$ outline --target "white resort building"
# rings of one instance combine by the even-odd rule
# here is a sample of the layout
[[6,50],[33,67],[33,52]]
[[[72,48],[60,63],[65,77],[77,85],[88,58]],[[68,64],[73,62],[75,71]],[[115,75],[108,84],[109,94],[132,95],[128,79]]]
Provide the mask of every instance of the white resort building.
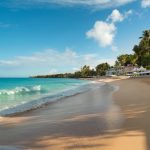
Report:
[[118,76],[122,75],[131,76],[150,76],[150,70],[145,70],[147,69],[143,67],[141,66],[142,67],[137,67],[129,65],[127,66],[123,67],[125,66],[110,68],[110,69],[106,71],[106,76]]

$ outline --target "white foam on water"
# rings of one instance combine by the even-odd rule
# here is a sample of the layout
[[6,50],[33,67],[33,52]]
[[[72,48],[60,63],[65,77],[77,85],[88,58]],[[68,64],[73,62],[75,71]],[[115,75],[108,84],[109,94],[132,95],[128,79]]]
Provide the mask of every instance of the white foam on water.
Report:
[[[104,85],[105,85],[105,83],[101,83],[97,84],[97,82],[88,82],[88,83],[80,85],[76,85],[74,88],[74,86],[57,93],[48,95],[48,94],[44,97],[27,102],[22,102],[21,104],[9,107],[5,107],[5,109],[1,110],[0,111],[0,116],[3,116],[10,115],[23,112],[34,109],[38,108],[45,104],[58,101],[59,100],[66,97],[85,92],[89,90],[93,90],[97,88],[99,88]],[[41,90],[41,87],[39,86],[35,86],[31,88],[27,88],[27,89],[23,87],[24,88],[19,88],[19,91],[18,88],[15,88],[15,93],[16,91],[23,92],[29,92],[28,90],[32,91],[36,91]]]
[[25,87],[17,87],[13,89],[9,90],[5,90],[4,88],[4,90],[0,90],[0,95],[13,95],[21,93],[27,93],[36,91],[40,91],[41,90],[41,86],[39,85],[35,85],[37,86]]

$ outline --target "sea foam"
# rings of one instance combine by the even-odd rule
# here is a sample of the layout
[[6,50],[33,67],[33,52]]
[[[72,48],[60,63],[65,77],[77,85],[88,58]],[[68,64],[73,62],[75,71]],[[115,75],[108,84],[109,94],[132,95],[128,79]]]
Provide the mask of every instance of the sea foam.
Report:
[[[100,87],[104,85],[104,83],[98,83],[97,85],[97,82],[89,82],[87,83],[82,85],[74,86],[76,87],[71,87],[60,92],[53,94],[48,94],[43,97],[37,99],[31,100],[33,101],[24,102],[18,105],[16,105],[12,107],[6,108],[2,110],[0,110],[0,116],[4,116],[11,115],[23,112],[30,110],[32,110],[40,107],[48,103],[56,102],[61,99],[66,97],[75,95],[81,93],[91,90],[93,90]],[[41,90],[40,86],[33,86],[35,87],[27,88],[19,88],[19,93],[20,92],[24,92],[36,91]],[[18,90],[14,89],[15,93],[18,92]]]
[[13,95],[21,93],[26,93],[40,91],[41,90],[41,86],[39,85],[35,85],[37,86],[33,86],[29,87],[31,86],[23,87],[17,87],[13,89],[6,90],[4,89],[5,90],[0,90],[0,95]]

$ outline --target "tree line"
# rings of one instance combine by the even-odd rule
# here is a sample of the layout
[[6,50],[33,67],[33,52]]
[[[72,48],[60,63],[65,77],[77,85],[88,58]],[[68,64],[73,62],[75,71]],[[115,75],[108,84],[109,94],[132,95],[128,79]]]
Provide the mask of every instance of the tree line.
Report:
[[107,62],[103,63],[102,63],[98,65],[93,69],[90,68],[90,66],[84,65],[80,70],[73,73],[56,74],[50,75],[41,75],[35,76],[33,77],[42,78],[84,78],[96,76],[102,76],[106,75],[106,71],[111,68],[116,67],[124,66],[124,67],[129,65],[138,66],[142,66],[148,69],[150,69],[150,30],[145,30],[140,38],[140,40],[139,44],[134,46],[133,49],[133,54],[123,54],[117,57],[117,59],[114,66],[110,66]]
[[35,76],[33,77],[40,78],[88,78],[86,77],[91,78],[95,76],[103,76],[107,73],[106,72],[110,67],[110,66],[107,62],[105,63],[104,63],[97,65],[95,69],[91,69],[90,66],[84,65],[86,66],[83,66],[80,70],[73,73],[56,74],[50,75],[41,75]]
[[148,69],[150,69],[150,30],[145,30],[144,32],[143,30],[143,34],[140,38],[140,40],[139,44],[134,46],[133,49],[133,54],[124,54],[117,57],[117,61],[115,62],[115,66],[126,66],[130,64],[134,66],[136,65],[138,66],[142,66]]

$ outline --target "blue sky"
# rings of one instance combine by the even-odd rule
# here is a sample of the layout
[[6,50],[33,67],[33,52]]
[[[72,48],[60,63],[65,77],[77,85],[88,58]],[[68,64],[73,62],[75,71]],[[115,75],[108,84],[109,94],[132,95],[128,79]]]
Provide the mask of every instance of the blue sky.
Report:
[[150,28],[150,0],[82,0],[5,0],[4,2],[0,2],[0,76],[3,77],[26,76],[40,74],[47,74],[65,72],[72,72],[78,70],[82,66],[86,64],[94,68],[97,64],[108,61],[112,66],[117,56],[124,53],[132,53],[133,46],[138,43],[138,42],[143,30]]

